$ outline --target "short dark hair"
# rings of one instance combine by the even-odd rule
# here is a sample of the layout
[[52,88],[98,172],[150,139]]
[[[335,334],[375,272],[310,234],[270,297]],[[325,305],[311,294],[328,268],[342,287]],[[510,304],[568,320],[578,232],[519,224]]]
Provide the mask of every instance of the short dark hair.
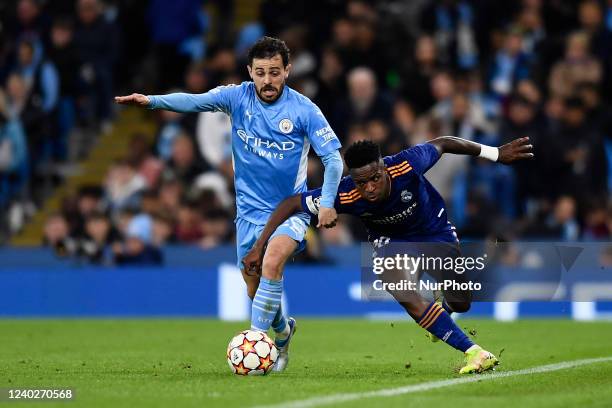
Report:
[[284,68],[289,64],[290,56],[290,52],[285,42],[277,38],[265,36],[260,39],[249,49],[248,56],[248,65],[251,66],[254,58],[263,59],[268,59],[272,58],[280,53],[283,63]]
[[379,161],[381,157],[379,145],[369,140],[362,141],[359,141],[349,146],[344,155],[344,158],[348,168],[351,169],[359,168]]

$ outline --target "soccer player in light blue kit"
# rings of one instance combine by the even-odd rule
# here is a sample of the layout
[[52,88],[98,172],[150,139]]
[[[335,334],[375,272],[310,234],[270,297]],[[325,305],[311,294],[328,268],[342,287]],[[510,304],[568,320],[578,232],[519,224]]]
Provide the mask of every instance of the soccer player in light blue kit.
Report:
[[[291,68],[288,48],[282,40],[264,36],[249,51],[247,68],[252,81],[238,85],[221,86],[203,94],[190,94],[180,93],[150,96],[135,94],[115,98],[116,103],[183,112],[220,111],[230,115],[232,123],[232,148],[235,171],[235,182],[237,206],[237,258],[239,263],[257,240],[270,215],[281,201],[288,197],[306,191],[307,156],[311,145],[325,166],[318,226],[331,227],[335,224],[337,215],[333,205],[343,168],[342,159],[338,150],[341,144],[318,107],[307,98],[285,85]],[[294,252],[303,249],[305,232],[310,221],[309,215],[303,212],[291,217],[276,229],[268,241],[262,262],[261,276],[252,276],[240,265],[252,303],[251,329],[267,332],[271,326],[276,334],[275,342],[279,349],[279,356],[274,369],[283,372],[288,362],[288,346],[295,329],[295,319],[284,319],[281,309],[281,301],[283,286],[282,276],[284,264]]]

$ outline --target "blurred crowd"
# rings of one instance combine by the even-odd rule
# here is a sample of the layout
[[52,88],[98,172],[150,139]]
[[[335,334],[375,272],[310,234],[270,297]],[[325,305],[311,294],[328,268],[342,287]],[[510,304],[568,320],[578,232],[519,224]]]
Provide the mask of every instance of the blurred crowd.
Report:
[[[255,21],[234,25],[240,2],[188,0],[112,1],[93,0],[63,1],[21,0],[3,3],[0,112],[0,199],[4,209],[13,201],[33,200],[37,172],[47,174],[48,163],[74,160],[67,143],[72,129],[91,126],[99,131],[114,118],[112,95],[122,92],[165,93],[180,91],[200,93],[219,85],[248,81],[245,56],[250,45],[263,35],[279,36],[291,49],[292,72],[288,84],[312,99],[322,110],[344,146],[365,138],[379,142],[385,155],[448,134],[490,145],[502,145],[517,137],[530,136],[536,158],[510,167],[461,156],[445,156],[426,175],[447,201],[450,218],[464,239],[491,237],[498,239],[608,240],[612,227],[609,188],[612,178],[612,0],[521,0],[498,2],[483,0],[350,0],[294,1],[276,0],[253,2]],[[74,196],[66,197],[62,211],[47,219],[44,242],[100,262],[161,262],[159,248],[166,243],[198,245],[207,248],[233,241],[234,201],[229,119],[222,113],[179,114],[159,110],[151,113],[157,124],[156,136],[133,134],[124,157],[110,167],[104,184],[83,186]],[[357,220],[343,217],[337,229],[310,232],[315,255],[321,243],[348,244],[368,238]],[[308,170],[309,187],[322,184],[323,165],[311,152]]]

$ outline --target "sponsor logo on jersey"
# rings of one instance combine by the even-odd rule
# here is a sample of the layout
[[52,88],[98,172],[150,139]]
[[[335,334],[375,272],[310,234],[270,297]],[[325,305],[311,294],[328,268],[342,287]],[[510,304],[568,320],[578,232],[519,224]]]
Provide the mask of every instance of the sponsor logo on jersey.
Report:
[[324,140],[323,141],[322,146],[335,139],[336,139],[336,136],[331,127],[329,125],[316,131],[315,132],[315,136],[320,137]]
[[371,219],[366,221],[376,224],[393,224],[400,223],[404,221],[413,214],[414,211],[417,206],[417,202],[415,202],[407,208],[401,212],[397,214],[378,219]]
[[284,118],[286,119],[281,120],[279,124],[279,129],[282,133],[287,134],[291,133],[294,127],[292,122],[290,119]]
[[403,190],[401,193],[401,201],[404,202],[409,202],[412,198],[413,196],[411,192],[407,190]]
[[282,160],[284,156],[283,152],[292,151],[295,147],[295,142],[291,141],[286,141],[278,142],[271,140],[265,139],[247,134],[243,129],[237,130],[237,134],[244,143],[244,149],[263,157]]

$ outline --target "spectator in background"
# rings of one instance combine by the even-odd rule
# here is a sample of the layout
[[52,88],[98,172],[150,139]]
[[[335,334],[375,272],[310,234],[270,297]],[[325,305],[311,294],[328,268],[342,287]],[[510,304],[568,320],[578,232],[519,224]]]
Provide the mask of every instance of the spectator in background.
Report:
[[450,100],[450,104],[446,103],[437,104],[432,111],[432,117],[440,121],[442,127],[441,132],[442,135],[452,135],[469,140],[475,140],[484,135],[492,133],[492,125],[486,120],[484,112],[481,105],[477,103],[472,103],[466,94],[462,93],[455,93]]
[[117,243],[113,246],[114,258],[116,264],[120,266],[158,266],[163,264],[163,254],[161,250],[153,245],[153,223],[152,218],[148,215],[140,214],[133,217],[129,222],[126,233],[125,239],[123,243]]
[[111,107],[113,91],[113,70],[119,54],[120,46],[118,31],[114,24],[106,21],[102,13],[102,5],[99,0],[78,0],[77,7],[78,22],[74,36],[74,40],[79,59],[81,63],[81,81],[85,84],[89,105],[86,109],[92,117],[104,122],[111,119]]
[[0,208],[4,208],[9,201],[16,196],[22,195],[24,189],[27,185],[28,167],[29,167],[28,156],[28,149],[24,130],[18,118],[11,117],[11,113],[7,109],[6,95],[0,90]]
[[159,213],[161,208],[160,201],[158,195],[158,191],[154,190],[145,190],[141,195],[141,201],[140,208],[142,212],[152,216]]
[[181,45],[191,38],[202,34],[204,29],[202,19],[201,0],[176,0],[172,1],[162,0],[152,0],[149,4],[147,16],[150,28],[157,68],[156,72],[160,73],[159,84],[162,90],[181,84],[185,69],[190,61],[189,55],[181,50]]
[[29,37],[37,40],[40,46],[45,39],[44,36],[48,32],[49,24],[49,17],[42,12],[42,5],[40,0],[18,0],[16,4],[16,19],[11,19],[7,28],[7,34],[13,42],[19,42],[22,38]]
[[[542,128],[536,121],[537,107],[527,98],[516,93],[511,99],[508,110],[507,116],[502,119],[499,131],[500,139],[499,143],[504,144],[517,138],[529,136],[531,142],[534,146],[534,154],[537,158],[541,156],[541,138]],[[518,163],[513,167],[516,173],[517,189],[517,200],[516,204],[524,203],[530,198],[540,197],[541,193],[541,185],[545,182],[540,176],[537,164],[533,161],[527,161],[522,163]]]
[[543,20],[541,16],[541,8],[528,7],[524,7],[520,12],[516,22],[518,30],[522,33],[522,47],[524,52],[531,58],[536,56],[543,40],[546,38],[546,33]]
[[49,48],[47,52],[49,59],[56,67],[59,78],[59,97],[57,105],[57,119],[58,125],[53,147],[53,156],[56,160],[63,161],[67,158],[67,146],[69,134],[75,123],[76,117],[75,105],[78,94],[78,79],[80,62],[76,48],[74,44],[74,28],[72,20],[66,17],[61,17],[54,20],[51,31],[51,40]]
[[576,219],[576,201],[571,196],[562,196],[557,199],[552,213],[542,213],[531,223],[526,228],[523,232],[523,236],[538,239],[546,239],[570,241],[578,240],[580,232],[578,223]]
[[167,163],[166,167],[164,171],[170,177],[178,178],[184,185],[191,185],[199,175],[200,175],[211,168],[200,157],[196,150],[192,139],[187,134],[183,133],[175,138],[172,149],[172,154],[170,159]]
[[[198,94],[206,92],[209,89],[207,76],[204,70],[204,65],[200,63],[192,63],[188,67],[184,77],[185,92],[194,94]],[[180,115],[180,126],[190,135],[195,134],[200,113],[198,112],[187,112]]]
[[126,237],[127,235],[128,228],[132,219],[140,212],[136,209],[127,208],[119,211],[118,213],[111,215],[113,222],[114,226],[115,226],[120,237]]
[[130,164],[145,181],[147,188],[153,188],[157,187],[161,173],[163,169],[163,162],[153,155],[151,145],[148,140],[146,135],[139,133],[131,135],[126,159]]
[[136,170],[133,165],[125,160],[117,160],[111,167],[108,172],[105,183],[105,199],[109,209],[113,213],[126,208],[138,208],[140,201],[142,191],[146,188],[146,181]]
[[103,199],[104,194],[103,189],[96,185],[86,185],[79,188],[76,199],[76,205],[75,210],[67,213],[69,216],[69,221],[71,225],[71,235],[75,237],[82,237],[86,235],[85,226],[86,220],[92,215],[104,210]]
[[474,68],[478,62],[479,53],[475,39],[476,25],[476,18],[475,11],[470,2],[459,0],[442,0],[444,1],[429,2],[422,12],[420,19],[423,30],[434,37],[440,52],[441,61],[447,66],[468,69]]
[[429,110],[435,102],[430,84],[435,73],[440,68],[435,41],[431,36],[423,35],[418,38],[416,42],[414,60],[408,60],[401,78],[401,93],[403,97],[411,103],[417,113],[420,114]]
[[[464,205],[457,205],[455,199],[462,199],[453,191],[458,180],[458,178],[465,179],[467,175],[469,160],[468,156],[458,155],[443,155],[438,161],[427,173],[427,179],[433,184],[444,199],[448,206],[452,207],[448,210],[452,213],[452,208],[457,207],[463,209]],[[425,138],[414,143],[424,143],[446,134],[441,132],[443,128],[440,121],[436,119],[430,119],[427,123],[425,128],[421,134]]]
[[331,113],[336,102],[344,96],[345,92],[344,67],[337,50],[332,47],[325,47],[321,54],[319,68],[317,75],[317,91],[314,100],[315,104],[326,114]]
[[333,127],[338,135],[345,135],[349,126],[353,124],[364,123],[371,120],[379,120],[387,122],[391,119],[391,101],[381,92],[379,92],[375,74],[370,68],[364,67],[359,67],[350,71],[347,77],[348,91],[348,98],[336,107],[334,126]]
[[202,219],[198,206],[194,203],[183,202],[178,210],[175,234],[177,241],[181,243],[194,243],[202,239],[203,235],[201,227]]
[[431,78],[430,86],[435,103],[429,111],[428,113],[431,114],[442,110],[449,109],[449,107],[452,103],[452,97],[455,92],[455,83],[449,71],[439,71]]
[[612,138],[612,109],[608,103],[601,99],[600,87],[597,84],[589,82],[578,84],[576,91],[576,95],[582,100],[587,112],[587,122],[595,129],[600,129],[603,133],[606,139]]
[[170,178],[162,181],[159,191],[159,210],[163,216],[167,216],[174,219],[178,213],[183,197],[184,192],[184,188],[181,182],[178,179]]
[[485,195],[478,191],[470,191],[466,201],[464,214],[459,218],[455,218],[455,221],[461,221],[459,228],[459,237],[488,237],[495,233],[505,232],[503,226],[499,224],[498,217],[498,213],[497,209],[491,201],[487,199]]
[[57,71],[54,65],[43,58],[42,49],[37,49],[33,40],[25,39],[19,43],[17,64],[14,69],[25,81],[27,93],[31,104],[37,105],[45,115],[44,119],[46,123],[44,129],[49,128],[51,129],[45,133],[41,125],[41,130],[47,137],[51,137],[55,129],[55,114],[58,102],[59,88],[59,79]]
[[100,212],[92,212],[87,218],[85,222],[85,236],[82,243],[83,251],[90,263],[99,264],[105,264],[109,261],[107,252],[111,244],[119,238],[112,227],[111,222],[105,214]]
[[[5,104],[4,110],[8,118],[13,121],[20,123],[25,131],[25,135],[28,148],[28,160],[29,168],[22,173],[29,175],[29,190],[33,199],[39,198],[40,192],[36,190],[36,183],[40,180],[35,176],[41,162],[42,146],[44,142],[44,137],[45,133],[44,124],[45,114],[40,105],[40,100],[29,97],[25,79],[17,73],[12,73],[7,81]],[[33,153],[40,156],[33,157]]]
[[552,95],[556,97],[567,98],[573,96],[579,83],[590,82],[596,84],[600,84],[602,79],[602,67],[600,62],[590,54],[588,36],[582,32],[575,32],[568,37],[565,58],[557,63],[553,66],[549,80],[549,88]]
[[228,242],[232,234],[232,231],[229,214],[225,210],[219,209],[211,210],[205,213],[201,223],[201,230],[203,236],[200,241],[200,246],[205,249],[212,248]]
[[160,213],[158,213],[153,216],[153,245],[159,248],[161,248],[168,243],[175,242],[175,238],[173,234],[174,227],[172,218],[171,218]]
[[156,141],[155,143],[157,155],[165,162],[171,159],[173,145],[177,136],[183,132],[181,125],[182,113],[164,110],[156,112],[160,123],[156,135]]
[[599,130],[593,129],[586,121],[586,112],[583,102],[578,98],[571,98],[566,101],[560,131],[547,136],[545,152],[547,156],[545,160],[549,170],[543,175],[549,180],[563,180],[563,183],[553,183],[556,190],[553,194],[566,194],[578,199],[586,197],[595,197],[605,195],[607,191],[607,162],[603,145],[603,138]]
[[196,133],[196,139],[199,153],[203,159],[216,169],[224,162],[231,160],[231,121],[228,115],[221,112],[200,112],[197,117]]
[[368,66],[373,72],[378,83],[383,87],[385,86],[386,72],[388,65],[386,61],[386,45],[382,44],[378,35],[379,21],[379,17],[370,2],[358,0],[354,0],[347,3],[347,15],[350,26],[350,47],[344,49],[341,54],[343,61],[343,65],[349,70],[364,66]]
[[596,200],[590,202],[587,207],[584,219],[585,219],[583,233],[583,239],[590,240],[609,240],[612,232],[609,225],[610,213],[606,205],[606,200]]
[[69,238],[69,226],[67,220],[61,213],[55,213],[48,216],[45,222],[43,233],[43,245],[52,248],[59,248],[65,245],[65,241]]
[[317,66],[315,57],[307,47],[308,32],[308,28],[303,25],[295,25],[284,30],[279,36],[280,38],[284,40],[291,51],[291,62],[292,66],[291,73],[294,81],[297,78],[303,78],[311,76],[315,71]]
[[603,12],[599,1],[593,0],[587,0],[581,2],[578,8],[578,16],[581,29],[588,35],[589,41],[589,48],[594,55],[599,58],[602,63],[609,66],[612,55],[612,30],[606,28],[603,21]]
[[528,56],[523,50],[522,33],[515,28],[507,31],[504,38],[502,47],[495,55],[489,69],[489,79],[488,83],[491,91],[500,98],[504,97],[510,94],[516,83],[528,77],[530,69]]
[[366,125],[366,132],[368,133],[369,139],[380,145],[383,156],[395,154],[407,146],[406,141],[401,138],[401,134],[391,131],[395,129],[391,129],[388,124],[378,120],[371,120]]
[[[206,65],[206,71],[207,75],[211,80],[212,82],[221,84],[234,83],[238,84],[242,81],[240,80],[233,82],[228,82],[228,78],[236,77],[237,60],[233,50],[227,47],[218,47],[218,48],[210,51],[210,56]],[[247,77],[243,77],[244,81],[248,79]]]
[[416,115],[411,105],[402,99],[396,101],[393,107],[393,124],[400,138],[405,145],[410,145],[417,144],[413,139],[413,135],[415,130],[416,120]]

